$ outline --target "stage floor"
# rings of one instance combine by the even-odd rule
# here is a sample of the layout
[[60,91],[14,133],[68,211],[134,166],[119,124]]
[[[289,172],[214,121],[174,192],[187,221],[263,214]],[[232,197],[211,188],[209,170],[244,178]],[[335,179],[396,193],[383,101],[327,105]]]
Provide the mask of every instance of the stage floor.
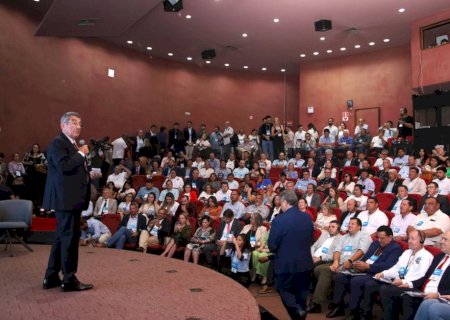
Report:
[[209,269],[175,259],[162,258],[158,256],[123,250],[105,249],[86,247],[80,247],[78,278],[83,282],[94,284],[94,289],[83,292],[63,292],[58,288],[42,290],[42,281],[50,249],[49,245],[33,245],[34,252],[30,252],[18,245],[13,245],[15,257],[9,257],[6,251],[0,251],[0,318],[9,320],[24,319],[61,319],[68,320],[73,319],[94,320],[113,319],[180,319],[185,320],[216,319],[260,319],[258,305],[251,292],[229,278]]

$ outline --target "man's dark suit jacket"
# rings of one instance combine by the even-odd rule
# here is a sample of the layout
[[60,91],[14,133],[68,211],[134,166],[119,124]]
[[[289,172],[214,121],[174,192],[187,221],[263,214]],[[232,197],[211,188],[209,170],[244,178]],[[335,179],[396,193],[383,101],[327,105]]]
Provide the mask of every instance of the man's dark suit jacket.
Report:
[[[439,264],[440,264],[444,257],[446,253],[442,253],[435,256],[432,262],[425,275],[421,278],[412,282],[414,288],[421,290],[422,287],[425,282],[433,273]],[[442,295],[450,295],[450,267],[448,267],[442,275],[438,287],[438,292]]]
[[[358,159],[356,158],[352,158],[352,159],[349,166],[358,166],[359,164]],[[340,166],[342,169],[347,161],[347,158],[345,158],[341,160],[341,164]]]
[[[369,268],[368,273],[375,274],[388,269],[395,265],[403,251],[402,247],[395,241],[391,241],[382,251],[378,258]],[[377,250],[381,248],[378,240],[375,240],[370,246],[366,253],[360,260],[364,262],[372,257]]]
[[[193,128],[191,128],[191,139],[192,143],[195,143],[197,139],[197,134],[195,129]],[[183,132],[185,141],[187,142],[189,139],[189,131],[187,127],[183,129]]]
[[[313,193],[312,200],[311,198],[311,203],[310,207],[314,207],[318,209],[320,206],[322,201],[320,195],[316,193]],[[305,192],[303,195],[303,199],[306,199],[307,194]]]
[[140,166],[138,171],[137,168],[138,167],[133,167],[132,174],[135,175],[146,175],[146,171],[145,167]]
[[[387,210],[390,211],[392,211],[395,205],[398,200],[398,197],[396,197],[392,200],[391,204]],[[416,212],[417,210],[417,201],[415,199],[408,196],[407,199],[407,200],[411,200],[414,205],[413,212]]]
[[[450,214],[449,202],[447,197],[443,195],[437,195],[437,199],[440,204],[440,209],[443,213]],[[430,198],[431,197],[427,194],[426,194],[422,197],[421,202],[421,203],[418,210],[420,212],[422,209],[424,205],[426,199]]]
[[[235,237],[240,234],[240,233],[242,229],[242,224],[239,220],[235,218],[232,223],[230,230],[230,231]],[[226,224],[224,220],[222,220],[220,224],[219,230],[216,233],[216,240],[220,240],[222,236],[223,232],[224,229]]]
[[78,151],[78,150],[62,132],[52,140],[47,150],[48,172],[43,201],[43,207],[48,210],[63,211],[74,210],[81,211],[87,209],[89,204],[90,192],[90,183],[89,174],[85,166],[86,160]]
[[[398,190],[398,187],[402,185],[403,180],[401,179],[396,179],[393,186],[392,191],[393,194],[397,194]],[[381,188],[380,191],[382,194],[385,191],[389,182],[388,178],[387,180],[383,179],[383,183]]]
[[[199,191],[200,194],[206,182],[205,179],[201,178],[199,178],[194,181],[195,180],[191,178],[187,178],[189,179],[186,179],[185,184],[190,184],[191,186]],[[195,187],[192,185],[195,184]]]
[[309,215],[300,211],[295,205],[272,221],[268,245],[271,252],[275,254],[274,263],[274,270],[276,274],[285,274],[303,272],[312,270],[313,264],[311,253],[311,247],[313,243],[313,234],[314,228],[313,223]]
[[[140,233],[142,230],[146,230],[146,226],[147,224],[146,219],[142,214],[138,214],[137,217],[138,217],[137,226],[137,231],[140,235]],[[127,226],[130,216],[130,214],[126,214],[122,219],[120,223],[120,226],[128,227]]]

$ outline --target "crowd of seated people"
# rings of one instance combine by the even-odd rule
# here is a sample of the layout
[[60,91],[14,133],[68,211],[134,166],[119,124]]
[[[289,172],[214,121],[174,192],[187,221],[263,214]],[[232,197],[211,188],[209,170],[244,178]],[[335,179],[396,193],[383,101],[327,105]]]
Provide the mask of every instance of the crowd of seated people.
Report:
[[[91,146],[90,166],[102,170],[102,179],[93,182],[93,189],[102,191],[98,199],[93,192],[91,209],[84,212],[82,244],[93,244],[99,247],[124,248],[145,252],[158,252],[165,257],[182,256],[220,271],[232,274],[234,279],[246,286],[258,276],[262,284],[271,286],[271,255],[267,247],[267,240],[270,236],[270,224],[281,212],[278,194],[284,190],[293,190],[298,194],[300,210],[310,215],[316,227],[316,241],[311,251],[316,263],[312,274],[315,284],[309,312],[318,312],[327,300],[333,281],[335,286],[329,317],[341,315],[342,300],[348,287],[352,288],[350,314],[355,317],[367,315],[371,310],[373,292],[366,297],[367,281],[358,282],[340,271],[353,270],[376,275],[395,266],[402,253],[399,242],[413,250],[415,231],[419,230],[422,245],[440,247],[450,229],[449,208],[450,180],[448,176],[449,158],[443,147],[438,144],[429,156],[422,150],[416,157],[402,148],[389,148],[388,139],[406,138],[388,122],[380,128],[369,128],[361,118],[352,136],[343,123],[336,127],[331,117],[321,133],[310,123],[306,132],[300,124],[296,132],[281,125],[278,119],[266,116],[259,129],[246,136],[244,130],[235,131],[227,121],[223,132],[217,127],[209,135],[204,125],[198,132],[190,124],[183,130],[175,123],[166,135],[164,128],[158,133],[153,125],[147,134],[141,130],[133,138],[122,136],[111,142],[107,139]],[[15,180],[23,170],[19,168],[20,158],[16,155],[11,164],[10,174]],[[119,227],[108,229],[108,216],[119,215]],[[367,307],[358,308],[367,299]],[[104,222],[106,228],[93,221]],[[368,132],[378,133],[372,138]]]

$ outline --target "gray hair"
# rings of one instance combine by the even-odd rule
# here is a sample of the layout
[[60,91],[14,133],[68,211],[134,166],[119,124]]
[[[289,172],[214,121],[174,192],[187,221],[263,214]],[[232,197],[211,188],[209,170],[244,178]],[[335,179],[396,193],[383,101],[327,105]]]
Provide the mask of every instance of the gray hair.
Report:
[[76,112],[65,112],[67,113],[63,114],[60,120],[60,123],[63,124],[63,123],[65,124],[69,122],[71,116],[72,117],[76,117],[81,119],[81,116]]
[[331,153],[332,155],[333,151],[332,149],[326,149],[325,152],[326,154],[330,154]]
[[290,206],[294,206],[297,205],[298,201],[298,198],[295,192],[290,190],[285,190],[281,192],[279,196],[280,197],[280,201],[285,200]]

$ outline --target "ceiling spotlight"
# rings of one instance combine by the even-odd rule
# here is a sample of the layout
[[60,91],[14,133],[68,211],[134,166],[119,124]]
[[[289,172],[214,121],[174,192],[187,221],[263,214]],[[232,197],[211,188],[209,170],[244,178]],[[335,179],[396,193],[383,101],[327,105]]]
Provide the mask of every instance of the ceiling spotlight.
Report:
[[326,52],[328,53],[332,53],[333,51],[330,49],[329,48]]
[[229,67],[231,65],[229,63],[225,63],[224,65],[225,67]]
[[247,33],[243,33],[242,36],[243,37],[245,38],[249,35]]
[[370,47],[371,46],[374,46],[375,44],[375,42],[369,42]]
[[399,13],[403,13],[407,10],[404,8],[399,8],[398,11]]
[[320,40],[323,41],[327,38],[324,37],[320,37]]
[[133,41],[132,40],[128,40],[127,43],[129,44],[133,44]]
[[266,71],[268,69],[266,67],[262,67],[261,69],[262,71]]
[[383,40],[385,43],[391,42],[389,41],[391,40],[387,38]]
[[249,67],[246,65],[243,66],[244,69],[248,69]]
[[278,23],[280,20],[278,18],[274,18],[273,21],[274,23]]
[[170,52],[169,51],[168,56],[173,56],[174,54]]
[[302,58],[306,57],[306,54],[300,54],[301,59]]
[[313,52],[313,55],[317,55],[315,56],[319,55],[319,52]]
[[212,62],[210,60],[206,60],[205,62],[206,64],[210,64]]
[[148,46],[146,49],[149,51],[153,50],[152,49],[152,47]]
[[164,0],[163,3],[164,11],[169,12],[177,12],[183,9],[183,5],[182,0]]
[[345,47],[341,47],[340,50],[342,51],[346,51],[346,48]]
[[185,17],[186,19],[190,19],[193,17],[190,15],[186,15]]
[[187,57],[186,59],[189,61],[193,60],[192,59],[192,57]]
[[286,69],[281,69],[280,71],[284,73],[285,71],[286,73]]
[[361,47],[359,44],[356,44],[354,47],[358,49]]

